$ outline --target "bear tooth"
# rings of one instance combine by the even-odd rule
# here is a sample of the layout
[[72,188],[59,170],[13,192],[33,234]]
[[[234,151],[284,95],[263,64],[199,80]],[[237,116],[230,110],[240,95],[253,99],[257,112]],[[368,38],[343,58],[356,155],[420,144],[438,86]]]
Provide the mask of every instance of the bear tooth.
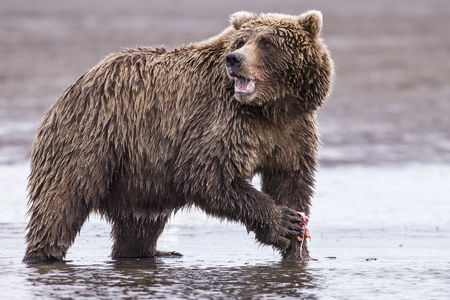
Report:
[[247,93],[251,93],[254,91],[255,87],[255,80],[246,78],[244,77],[240,77],[236,80],[235,85],[235,90],[236,92]]

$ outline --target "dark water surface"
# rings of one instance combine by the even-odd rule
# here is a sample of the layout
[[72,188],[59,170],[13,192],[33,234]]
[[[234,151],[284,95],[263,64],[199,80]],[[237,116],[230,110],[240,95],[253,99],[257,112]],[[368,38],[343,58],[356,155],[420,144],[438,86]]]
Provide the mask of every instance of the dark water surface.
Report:
[[448,217],[450,210],[450,188],[445,184],[450,175],[450,167],[418,165],[398,167],[357,167],[321,168],[318,179],[318,190],[314,203],[310,225],[312,237],[310,247],[312,256],[318,260],[302,264],[283,263],[278,253],[254,243],[253,234],[248,234],[243,226],[219,221],[208,217],[195,209],[178,213],[170,222],[159,242],[160,250],[175,250],[184,254],[183,258],[110,260],[109,256],[111,244],[109,237],[110,226],[95,215],[83,228],[74,245],[69,251],[65,263],[25,265],[21,261],[25,249],[23,234],[26,224],[21,216],[25,215],[25,181],[28,168],[26,164],[0,166],[1,188],[8,192],[0,198],[4,209],[0,214],[0,299],[34,299],[41,298],[64,299],[114,299],[118,298],[153,299],[352,299],[448,299],[450,295],[450,221]]

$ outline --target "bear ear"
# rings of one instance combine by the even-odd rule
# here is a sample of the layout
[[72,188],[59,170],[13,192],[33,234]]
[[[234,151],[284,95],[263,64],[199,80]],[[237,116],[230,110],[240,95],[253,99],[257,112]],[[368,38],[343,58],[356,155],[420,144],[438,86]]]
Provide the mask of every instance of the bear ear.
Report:
[[299,19],[299,23],[309,32],[314,36],[318,36],[322,28],[322,14],[320,11],[312,10],[300,15]]
[[249,21],[257,18],[257,14],[244,11],[240,11],[235,13],[230,16],[230,23],[236,30],[240,29],[243,24]]

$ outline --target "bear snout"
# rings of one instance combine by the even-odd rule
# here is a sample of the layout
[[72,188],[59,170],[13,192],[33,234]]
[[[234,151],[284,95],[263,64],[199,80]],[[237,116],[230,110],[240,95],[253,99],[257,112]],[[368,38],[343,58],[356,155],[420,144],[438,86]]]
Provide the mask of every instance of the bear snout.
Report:
[[237,69],[241,67],[243,60],[243,55],[239,53],[235,52],[231,52],[233,53],[229,53],[226,57],[226,66],[231,69]]

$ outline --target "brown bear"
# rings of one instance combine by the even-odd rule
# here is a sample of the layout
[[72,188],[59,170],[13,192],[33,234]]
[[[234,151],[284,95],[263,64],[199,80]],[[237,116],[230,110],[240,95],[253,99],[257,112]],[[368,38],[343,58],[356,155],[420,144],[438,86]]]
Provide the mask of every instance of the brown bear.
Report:
[[[244,224],[260,243],[276,247],[285,259],[299,259],[309,256],[305,242],[302,248],[296,237],[303,235],[301,212],[308,214],[312,196],[319,140],[316,125],[316,112],[330,92],[333,75],[333,63],[319,35],[322,27],[321,12],[311,11],[299,16],[239,12],[232,15],[229,27],[215,37],[168,51],[164,48],[140,48],[110,55],[65,90],[46,114],[38,130],[31,157],[31,172],[28,183],[30,220],[27,229],[27,246],[24,262],[62,260],[90,213],[98,212],[112,224],[113,258],[150,257],[179,254],[175,252],[156,251],[156,243],[170,215],[182,207],[196,206],[208,214]],[[255,189],[249,181],[257,173],[261,174],[262,192]]]

